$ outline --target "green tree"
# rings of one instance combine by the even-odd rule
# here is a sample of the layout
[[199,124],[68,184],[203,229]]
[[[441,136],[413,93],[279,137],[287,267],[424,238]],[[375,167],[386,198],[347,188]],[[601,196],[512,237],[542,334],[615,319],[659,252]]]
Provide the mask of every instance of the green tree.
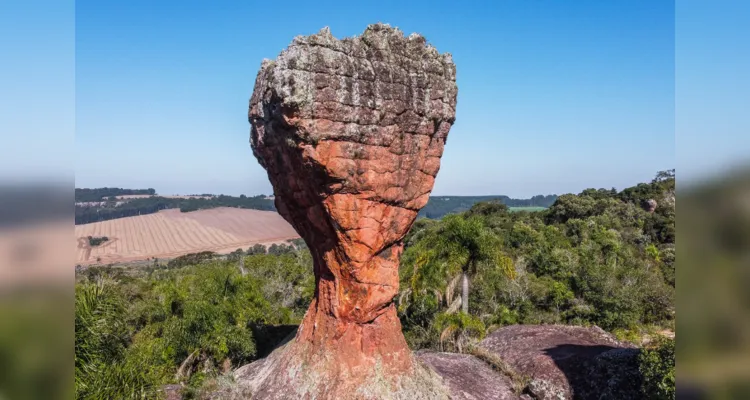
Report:
[[[415,293],[425,289],[437,291],[444,298],[450,313],[460,304],[462,312],[469,314],[470,276],[475,273],[480,265],[486,263],[499,267],[511,278],[514,273],[512,262],[502,251],[500,238],[484,225],[483,219],[477,216],[448,215],[435,229],[427,230],[420,241],[406,250],[411,254],[404,254],[408,264],[412,264],[411,287]],[[453,297],[460,279],[461,286],[460,299]]]
[[645,397],[650,399],[665,400],[671,400],[676,398],[675,373],[675,340],[663,338],[657,341],[655,345],[642,350],[639,356],[639,369],[643,377],[643,383],[642,390]]
[[439,334],[441,347],[447,342],[460,353],[463,353],[474,341],[482,339],[485,334],[485,326],[479,318],[470,315],[463,312],[450,314],[448,313],[441,313],[436,318],[434,327]]

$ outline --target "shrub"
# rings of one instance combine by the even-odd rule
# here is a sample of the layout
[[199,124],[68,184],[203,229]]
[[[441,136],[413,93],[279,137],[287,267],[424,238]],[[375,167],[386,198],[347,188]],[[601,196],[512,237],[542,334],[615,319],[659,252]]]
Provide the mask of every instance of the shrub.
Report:
[[101,237],[88,236],[88,241],[90,246],[95,247],[100,245],[105,242],[109,240],[109,238],[105,236]]
[[128,328],[125,323],[125,301],[111,282],[100,281],[99,283],[86,283],[76,285],[75,296],[75,393],[77,399],[144,398],[152,398],[155,393],[155,385],[141,368],[135,368],[126,361],[126,347],[130,338]]
[[653,346],[643,349],[639,357],[639,370],[643,378],[642,392],[646,398],[660,400],[675,399],[675,339],[659,339]]
[[453,314],[445,313],[438,314],[435,320],[434,328],[439,335],[441,350],[448,349],[462,353],[477,341],[482,339],[486,332],[485,324],[478,318],[462,312],[458,312]]
[[254,332],[264,330],[263,326],[292,325],[300,322],[314,292],[312,261],[309,252],[297,252],[280,256],[266,255],[248,256],[243,259],[248,267],[244,274],[236,265],[236,261],[216,259],[206,262],[214,253],[206,252],[175,259],[178,268],[145,268],[141,269],[93,268],[78,275],[76,284],[75,379],[76,398],[84,399],[156,398],[161,385],[176,383],[185,384],[185,393],[189,393],[227,370],[253,361],[259,354]]

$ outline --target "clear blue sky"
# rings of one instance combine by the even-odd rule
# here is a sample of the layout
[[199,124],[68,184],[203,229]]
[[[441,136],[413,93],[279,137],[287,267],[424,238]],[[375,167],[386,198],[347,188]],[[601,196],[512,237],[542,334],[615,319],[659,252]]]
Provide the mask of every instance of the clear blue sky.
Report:
[[451,131],[433,194],[456,195],[505,194],[519,198],[538,194],[577,192],[588,187],[621,188],[651,179],[656,171],[675,167],[675,14],[673,2],[654,0],[498,1],[478,2],[396,1],[350,2],[164,1],[142,0],[115,1],[85,0],[76,3],[76,114],[75,167],[77,187],[152,187],[162,194],[207,192],[234,194],[271,193],[271,186],[250,150],[247,105],[262,58],[274,58],[297,35],[314,33],[327,25],[338,38],[360,34],[368,23],[387,22],[407,33],[420,32],[441,52],[451,52],[457,67],[459,93],[456,123]]

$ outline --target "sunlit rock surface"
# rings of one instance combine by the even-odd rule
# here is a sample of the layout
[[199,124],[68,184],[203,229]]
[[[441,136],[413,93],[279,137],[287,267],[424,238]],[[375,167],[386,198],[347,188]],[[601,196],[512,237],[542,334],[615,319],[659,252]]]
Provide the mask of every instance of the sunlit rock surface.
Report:
[[398,269],[403,239],[432,190],[449,130],[454,122],[457,93],[456,72],[450,54],[441,54],[420,35],[405,36],[400,30],[383,24],[369,25],[361,36],[338,40],[326,28],[314,35],[298,38],[273,61],[264,61],[256,80],[249,110],[252,150],[272,182],[277,210],[304,238],[313,256],[317,286],[316,295],[294,339],[264,359],[238,370],[234,376],[259,398],[368,398],[439,399],[449,395],[439,376],[416,360],[404,341],[393,300],[398,294]]

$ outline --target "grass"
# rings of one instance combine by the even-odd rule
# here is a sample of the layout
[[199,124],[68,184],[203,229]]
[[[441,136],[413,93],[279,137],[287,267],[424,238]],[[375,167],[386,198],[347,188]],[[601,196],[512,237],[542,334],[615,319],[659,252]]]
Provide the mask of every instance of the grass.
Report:
[[532,206],[528,206],[530,207],[509,207],[510,212],[517,212],[521,211],[534,212],[546,210],[546,207]]

